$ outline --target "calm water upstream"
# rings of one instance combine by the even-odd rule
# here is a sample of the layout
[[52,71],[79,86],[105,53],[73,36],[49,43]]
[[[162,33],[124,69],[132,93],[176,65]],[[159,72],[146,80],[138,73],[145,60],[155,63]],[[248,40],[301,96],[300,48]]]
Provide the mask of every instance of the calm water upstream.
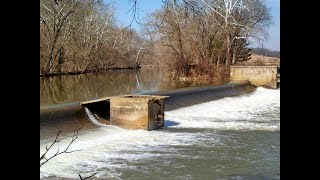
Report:
[[194,86],[205,85],[211,83],[207,81],[198,82],[200,81],[184,81],[173,81],[167,72],[154,68],[143,68],[136,70],[124,70],[110,71],[103,73],[92,73],[76,75],[45,77],[40,77],[40,105],[43,106],[62,103],[87,100],[91,99],[124,94],[128,94],[154,91]]
[[[236,97],[230,97],[165,112],[165,129],[153,131],[133,130],[127,130],[115,127],[100,128],[84,131],[72,145],[70,150],[82,149],[82,151],[61,155],[53,159],[40,168],[40,179],[78,179],[78,174],[85,176],[98,172],[93,179],[147,179],[242,179],[280,179],[280,90],[272,90],[258,87],[254,92]],[[159,72],[150,70],[139,72],[122,72],[109,75],[98,75],[62,76],[59,81],[57,76],[50,79],[41,79],[41,103],[44,105],[123,93],[129,93],[137,91],[145,91],[179,87],[165,80],[164,75]],[[66,134],[64,139],[52,149],[52,153],[56,152],[57,148],[63,148],[68,144],[72,134]],[[44,152],[46,144],[40,141],[40,151]]]

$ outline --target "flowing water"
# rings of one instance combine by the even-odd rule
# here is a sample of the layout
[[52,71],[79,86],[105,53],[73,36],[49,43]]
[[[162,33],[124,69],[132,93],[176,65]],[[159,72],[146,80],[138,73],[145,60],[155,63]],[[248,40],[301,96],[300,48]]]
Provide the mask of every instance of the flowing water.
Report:
[[[280,90],[272,90],[259,87],[251,93],[235,97],[230,97],[165,112],[165,129],[152,131],[134,130],[127,130],[112,126],[105,128],[100,128],[82,131],[78,139],[70,146],[71,150],[82,150],[68,154],[63,154],[51,160],[40,168],[40,179],[78,179],[80,174],[84,177],[97,172],[93,179],[225,179],[280,179]],[[67,146],[73,134],[64,134],[61,142],[54,145],[49,155],[56,152],[57,148],[63,148]],[[40,151],[44,152],[47,141],[40,141]]]

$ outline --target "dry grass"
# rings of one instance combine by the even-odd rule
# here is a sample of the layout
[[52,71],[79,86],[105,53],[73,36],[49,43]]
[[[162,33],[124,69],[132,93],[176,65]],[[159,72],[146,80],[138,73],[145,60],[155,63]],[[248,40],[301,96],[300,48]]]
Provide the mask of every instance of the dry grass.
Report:
[[238,64],[245,65],[279,65],[280,63],[280,58],[264,56],[255,54],[252,54],[251,57],[251,59],[245,62],[241,63]]

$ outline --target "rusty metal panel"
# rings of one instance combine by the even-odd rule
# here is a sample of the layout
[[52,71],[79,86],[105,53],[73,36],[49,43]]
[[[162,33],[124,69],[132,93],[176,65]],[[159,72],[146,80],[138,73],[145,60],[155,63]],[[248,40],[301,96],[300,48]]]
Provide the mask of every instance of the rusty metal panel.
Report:
[[164,108],[165,100],[163,99],[159,100],[153,100],[149,101],[149,130],[157,129],[165,127],[164,126]]

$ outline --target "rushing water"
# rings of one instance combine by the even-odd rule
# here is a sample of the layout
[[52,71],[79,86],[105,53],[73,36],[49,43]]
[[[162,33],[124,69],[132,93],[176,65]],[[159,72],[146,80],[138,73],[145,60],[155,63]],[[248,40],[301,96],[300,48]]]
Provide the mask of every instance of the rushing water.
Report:
[[136,70],[124,70],[110,71],[103,73],[90,73],[86,74],[62,76],[44,77],[40,77],[40,105],[43,106],[62,103],[68,103],[70,102],[87,100],[95,98],[125,94],[129,94],[143,92],[148,92],[169,89],[174,89],[184,87],[196,86],[209,84],[211,82],[205,81],[172,81],[168,72],[155,68],[143,68]]
[[[280,179],[280,90],[272,90],[258,87],[254,92],[236,97],[230,97],[165,112],[165,129],[153,131],[133,130],[126,130],[112,126],[83,132],[71,147],[71,150],[83,149],[69,154],[63,154],[51,160],[40,168],[40,178],[45,179],[77,179],[79,174],[86,177],[98,171],[93,179]],[[50,153],[55,153],[58,147],[63,148],[68,144],[72,134],[68,134],[59,144],[55,145]],[[40,141],[42,153],[45,149],[45,143]]]

